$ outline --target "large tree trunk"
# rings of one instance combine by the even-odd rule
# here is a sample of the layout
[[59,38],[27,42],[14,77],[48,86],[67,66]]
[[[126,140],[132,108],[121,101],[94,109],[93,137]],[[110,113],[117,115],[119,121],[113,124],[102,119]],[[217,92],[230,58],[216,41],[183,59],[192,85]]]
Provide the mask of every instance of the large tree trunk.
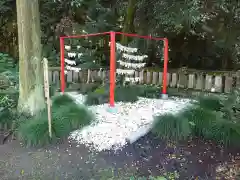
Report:
[[[123,29],[122,31],[126,33],[130,33],[132,32],[134,28],[133,29],[134,25],[133,27],[134,18],[136,10],[136,0],[129,0],[128,3],[127,11],[125,16],[125,20],[124,24]],[[128,37],[123,35],[121,39],[121,43],[125,45],[128,43]]]
[[19,55],[19,94],[18,109],[20,112],[27,113],[34,115],[41,110],[45,108],[45,101],[43,89],[43,70],[41,54],[41,36],[40,23],[39,4],[38,0],[17,0],[17,13],[18,33]]

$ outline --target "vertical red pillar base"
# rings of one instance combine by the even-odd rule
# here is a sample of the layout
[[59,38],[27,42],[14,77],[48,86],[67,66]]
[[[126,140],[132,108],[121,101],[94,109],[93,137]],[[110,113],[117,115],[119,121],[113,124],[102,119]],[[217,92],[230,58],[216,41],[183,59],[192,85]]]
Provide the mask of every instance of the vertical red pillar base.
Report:
[[107,108],[107,112],[112,113],[114,114],[118,112],[116,106],[110,106]]
[[64,49],[65,51],[64,44],[64,38],[62,37],[60,37],[60,53],[61,69],[61,93],[63,94],[65,91],[65,76],[64,67],[65,69],[64,64]]
[[161,94],[161,99],[165,99],[164,100],[168,99],[168,94]]
[[110,97],[109,101],[110,107],[114,107],[114,100],[115,102],[114,98],[115,94],[114,95],[115,91],[115,73],[116,69],[115,66],[116,60],[115,62],[116,56],[116,52],[115,54],[116,48],[116,44],[115,39],[116,33],[112,31],[111,33],[110,31],[110,92],[109,97]]
[[110,31],[110,93],[109,106],[107,110],[110,113],[117,113],[117,110],[115,106],[115,84],[116,68],[115,66],[116,62],[115,58],[116,60],[116,41],[115,39],[116,33],[112,31],[111,33]]
[[166,37],[164,40],[164,60],[163,75],[163,82],[162,93],[162,97],[163,99],[167,99],[168,98],[167,91],[167,84],[168,86],[167,81],[167,74],[168,58],[168,40]]

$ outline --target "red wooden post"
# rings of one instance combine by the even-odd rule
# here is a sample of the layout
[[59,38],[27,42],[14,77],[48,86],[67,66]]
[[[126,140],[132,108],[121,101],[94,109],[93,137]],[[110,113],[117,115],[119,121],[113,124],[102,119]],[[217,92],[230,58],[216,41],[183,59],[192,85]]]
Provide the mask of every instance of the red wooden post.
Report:
[[65,89],[65,79],[64,64],[64,38],[62,37],[60,37],[60,54],[61,68],[61,92],[64,93]]
[[115,32],[110,32],[110,107],[114,107],[114,99],[115,83],[115,70],[116,72],[115,66],[115,62],[116,64],[115,59],[116,57],[115,50],[116,52],[115,47],[115,34],[116,36]]
[[166,37],[164,40],[164,61],[163,76],[163,85],[162,94],[167,94],[167,73],[168,57],[168,40]]

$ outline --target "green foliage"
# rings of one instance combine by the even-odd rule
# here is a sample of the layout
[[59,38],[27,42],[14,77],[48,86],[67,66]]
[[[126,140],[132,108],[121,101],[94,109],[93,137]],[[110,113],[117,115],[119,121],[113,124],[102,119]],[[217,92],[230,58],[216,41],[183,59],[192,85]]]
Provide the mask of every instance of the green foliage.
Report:
[[18,138],[26,144],[24,145],[31,146],[43,145],[50,142],[50,140],[48,130],[48,121],[47,117],[43,114],[39,114],[38,116],[33,118],[34,119],[25,120],[18,128]]
[[108,93],[98,93],[90,92],[92,93],[88,93],[85,103],[87,105],[97,105],[107,103],[109,101],[109,97]]
[[[137,95],[138,90],[136,87],[132,86],[119,86],[115,88],[115,102],[121,102],[119,101],[126,102],[134,102],[138,100],[138,93]],[[85,104],[90,105],[94,105],[101,104],[109,102],[109,89],[105,87],[102,87],[97,89],[93,92],[88,93],[87,98]]]
[[0,73],[11,70],[14,70],[14,65],[15,67],[14,62],[15,60],[8,54],[4,53],[0,53]]
[[[12,71],[5,71],[0,73],[0,124],[3,125],[7,125],[8,128],[10,128],[15,119],[16,115],[16,109],[18,101],[18,75],[16,72]],[[8,65],[4,66],[5,65],[1,66],[2,70],[5,70],[10,67],[6,66]],[[9,57],[7,56],[6,55],[6,59],[10,62],[11,58],[9,59],[7,59]],[[13,70],[12,66],[9,70]],[[2,58],[1,60],[0,58],[0,64],[1,62]]]
[[12,124],[15,118],[15,112],[14,112],[7,108],[1,108],[0,111],[0,125],[5,125],[6,127],[6,124],[8,128],[11,127]]
[[188,120],[187,118],[181,118],[181,116],[176,116],[169,114],[161,116],[155,118],[154,128],[153,128],[152,132],[156,134],[159,137],[166,139],[170,139],[175,141],[184,140],[192,133],[191,130],[191,125]]
[[142,97],[151,98],[159,98],[161,93],[161,88],[156,86],[143,85],[143,86],[140,85],[136,87],[138,88],[137,92],[138,96]]
[[97,91],[97,90],[100,86],[100,84],[96,83],[91,83],[87,84],[82,84],[79,89],[78,92],[82,94],[87,94],[91,92]]
[[226,99],[218,99],[214,97],[205,98],[200,100],[200,106],[203,108],[192,110],[191,116],[189,112],[189,119],[195,123],[195,134],[202,136],[207,139],[212,139],[221,144],[226,146],[233,145],[239,146],[238,140],[236,139],[240,138],[240,125],[239,121],[234,121],[240,112],[234,111],[235,105],[238,101],[239,96],[235,92]]
[[185,117],[189,122],[192,126],[193,131],[194,135],[201,136],[205,135],[209,133],[209,128],[210,130],[214,122],[216,122],[216,115],[213,111],[206,109],[205,109],[200,106],[196,106],[198,107],[193,107],[188,109],[181,114],[180,118]]
[[18,97],[18,93],[11,93],[13,94],[5,93],[0,93],[0,124],[3,125],[3,124],[9,126],[7,127],[11,127],[12,124],[16,117],[16,109]]
[[104,94],[106,90],[105,89],[104,87],[101,87],[97,88],[94,92],[98,94]]
[[18,76],[18,72],[14,71],[5,71],[1,73],[0,74],[0,90],[5,91],[7,93],[14,93],[18,92],[19,81]]
[[[138,97],[153,98],[158,98],[160,97],[161,89],[158,87],[154,86],[150,86],[144,85],[145,86],[139,85],[132,85],[122,86],[118,85],[120,86],[116,86],[115,91],[115,102],[121,102],[119,101],[126,102],[134,102],[138,100]],[[101,104],[109,102],[109,87],[105,86],[100,86],[97,88],[93,91],[90,90],[87,94],[87,98],[85,103],[88,105],[92,105]]]
[[[229,1],[225,0],[215,1],[186,0],[185,3],[175,0],[162,0],[164,1],[152,0],[150,4],[148,0],[138,0],[136,3],[136,11],[134,19],[134,32],[144,35],[150,34],[155,36],[164,37],[168,37],[171,45],[170,58],[169,66],[178,67],[182,64],[186,64],[188,67],[199,68],[207,68],[211,67],[220,68],[225,68],[236,67],[240,55],[239,36],[239,3],[235,1]],[[126,14],[126,10],[129,4],[122,0],[113,1],[97,0],[75,0],[65,1],[53,0],[49,1],[45,0],[40,0],[40,7],[43,51],[44,56],[48,58],[51,65],[59,65],[59,35],[64,35],[90,33],[109,31],[122,31],[123,24]],[[2,49],[10,52],[16,56],[17,52],[17,45],[15,40],[14,45],[9,39],[15,39],[17,36],[15,4],[13,0],[2,0],[0,5],[1,19],[1,35]],[[140,50],[144,43],[145,50],[150,49],[150,43],[142,39],[137,45]],[[152,48],[155,52],[159,48],[161,54],[161,45],[157,44]],[[108,58],[102,58],[106,65]],[[99,37],[98,43],[104,38]]]
[[36,116],[22,120],[19,125],[17,133],[20,140],[24,142],[28,146],[39,146],[47,144],[55,141],[59,139],[66,138],[69,134],[73,130],[81,128],[91,122],[93,118],[92,114],[87,111],[84,107],[81,107],[74,103],[72,99],[64,95],[57,97],[53,100],[52,113],[52,131],[53,135],[52,139],[49,138],[48,127],[48,119],[46,111],[42,112]]
[[200,97],[198,100],[199,106],[201,106],[203,108],[210,110],[216,111],[220,111],[220,110],[223,106],[220,98],[215,96],[211,96],[207,97],[203,96],[204,97]]
[[12,0],[1,0],[0,3],[0,12],[3,14],[9,11],[11,11],[10,4]]
[[62,95],[53,97],[53,107],[57,106],[68,105],[74,103],[73,100],[67,95],[66,94]]
[[[240,146],[238,140],[240,137],[240,121],[235,117],[239,117],[239,111],[229,110],[235,108],[236,101],[239,99],[235,97],[235,95],[231,95],[226,100],[215,97],[204,97],[199,99],[198,103],[194,103],[190,108],[186,109],[175,116],[173,115],[165,115],[156,117],[156,121],[153,130],[154,133],[161,137],[168,139],[176,140],[180,140],[185,139],[190,136],[194,136],[201,137],[205,139],[209,139],[214,141],[222,145],[227,146],[233,145],[234,146]],[[236,98],[231,98],[233,96]]]
[[[156,36],[161,36],[168,37],[171,43],[171,48],[170,57],[173,61],[169,63],[171,65],[177,68],[183,64],[189,67],[196,68],[202,67],[200,68],[235,68],[228,63],[234,62],[234,65],[238,61],[240,52],[238,36],[239,38],[239,10],[234,2],[225,0],[210,2],[211,1],[190,0],[186,0],[185,3],[175,0],[162,1],[154,0],[150,3],[146,0],[139,0],[137,3],[137,7],[135,21],[138,32],[148,34],[153,34]],[[232,60],[224,60],[223,57],[227,57]],[[219,60],[226,65],[219,64]],[[182,64],[180,59],[185,59]],[[204,47],[203,49],[199,49],[199,46]],[[226,23],[230,26],[225,26]]]
[[134,102],[138,100],[138,94],[136,93],[138,89],[133,86],[134,87],[128,86],[120,86],[122,87],[117,87],[115,90],[115,101],[131,102]]

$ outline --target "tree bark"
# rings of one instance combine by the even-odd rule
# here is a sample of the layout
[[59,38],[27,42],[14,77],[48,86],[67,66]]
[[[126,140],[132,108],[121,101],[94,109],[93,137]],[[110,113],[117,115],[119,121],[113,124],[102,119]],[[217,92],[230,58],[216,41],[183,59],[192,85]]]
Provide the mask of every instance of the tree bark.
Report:
[[[129,0],[126,14],[123,29],[122,31],[126,33],[129,33],[133,31],[133,27],[134,17],[136,9],[136,0]],[[125,45],[126,45],[128,41],[128,37],[123,35],[121,39],[121,43]]]
[[43,74],[42,55],[41,36],[40,21],[39,4],[38,0],[16,0],[17,10],[18,35],[19,53],[19,95],[18,108],[19,112],[24,113],[30,113],[31,115],[35,115],[40,111],[45,108],[45,101],[43,87]]

